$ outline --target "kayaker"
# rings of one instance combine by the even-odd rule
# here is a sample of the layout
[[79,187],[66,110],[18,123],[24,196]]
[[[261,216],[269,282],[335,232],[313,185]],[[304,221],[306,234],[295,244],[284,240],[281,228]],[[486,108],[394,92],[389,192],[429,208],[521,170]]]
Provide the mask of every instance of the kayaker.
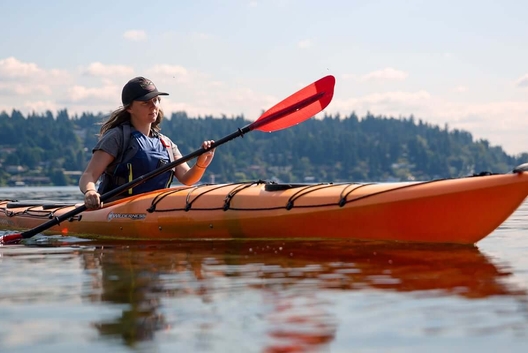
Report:
[[[160,96],[169,94],[158,90],[152,81],[143,77],[136,77],[127,82],[122,90],[122,106],[113,112],[100,129],[100,138],[93,150],[92,156],[79,181],[79,186],[84,195],[84,201],[87,208],[94,209],[101,207],[100,195],[137,178],[165,164],[182,157],[176,145],[167,137],[160,133],[160,125],[164,115],[160,105]],[[196,162],[192,168],[186,163],[179,164],[175,168],[148,180],[118,196],[123,197],[165,188],[170,185],[174,175],[182,184],[189,185],[197,183],[201,178],[214,157],[214,149],[209,150],[214,141],[206,140],[202,143],[202,147],[208,151],[198,157]],[[101,177],[101,182],[97,190],[96,183]]]

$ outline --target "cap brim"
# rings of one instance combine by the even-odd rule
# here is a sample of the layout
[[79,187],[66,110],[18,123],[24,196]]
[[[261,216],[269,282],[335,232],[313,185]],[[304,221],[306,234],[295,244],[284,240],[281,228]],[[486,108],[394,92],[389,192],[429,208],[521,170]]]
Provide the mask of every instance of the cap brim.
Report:
[[157,96],[162,95],[169,95],[168,93],[162,92],[151,92],[141,97],[140,97],[133,100],[142,101],[147,101]]

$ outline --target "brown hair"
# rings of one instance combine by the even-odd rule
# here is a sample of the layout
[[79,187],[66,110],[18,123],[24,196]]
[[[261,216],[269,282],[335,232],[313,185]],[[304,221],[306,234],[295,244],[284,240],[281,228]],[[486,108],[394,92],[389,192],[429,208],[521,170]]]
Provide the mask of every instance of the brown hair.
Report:
[[[104,133],[113,128],[118,126],[123,123],[130,120],[130,114],[127,110],[130,105],[128,105],[119,108],[113,111],[107,121],[103,123],[100,129],[100,137],[104,135]],[[161,128],[160,125],[163,119],[164,115],[163,111],[160,108],[155,122],[151,126],[151,130],[155,132],[160,132]]]

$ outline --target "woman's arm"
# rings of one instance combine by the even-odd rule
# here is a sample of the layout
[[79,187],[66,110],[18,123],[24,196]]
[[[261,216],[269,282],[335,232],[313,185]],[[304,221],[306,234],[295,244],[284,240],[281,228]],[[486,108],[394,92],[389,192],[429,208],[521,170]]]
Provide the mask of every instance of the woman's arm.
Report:
[[97,191],[95,184],[105,170],[113,161],[114,157],[108,153],[101,150],[96,150],[93,154],[91,159],[88,164],[79,181],[79,187],[85,196],[85,203],[88,208],[100,208],[100,196]]

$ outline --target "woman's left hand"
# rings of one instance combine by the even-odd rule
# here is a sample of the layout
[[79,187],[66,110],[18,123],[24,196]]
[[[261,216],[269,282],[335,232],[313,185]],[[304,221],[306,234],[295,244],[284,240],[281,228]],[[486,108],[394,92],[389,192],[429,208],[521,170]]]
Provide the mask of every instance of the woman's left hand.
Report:
[[202,143],[202,148],[206,150],[208,150],[198,157],[196,164],[196,166],[203,169],[207,168],[212,161],[214,157],[214,147],[212,150],[211,147],[214,142],[214,140],[207,140]]

